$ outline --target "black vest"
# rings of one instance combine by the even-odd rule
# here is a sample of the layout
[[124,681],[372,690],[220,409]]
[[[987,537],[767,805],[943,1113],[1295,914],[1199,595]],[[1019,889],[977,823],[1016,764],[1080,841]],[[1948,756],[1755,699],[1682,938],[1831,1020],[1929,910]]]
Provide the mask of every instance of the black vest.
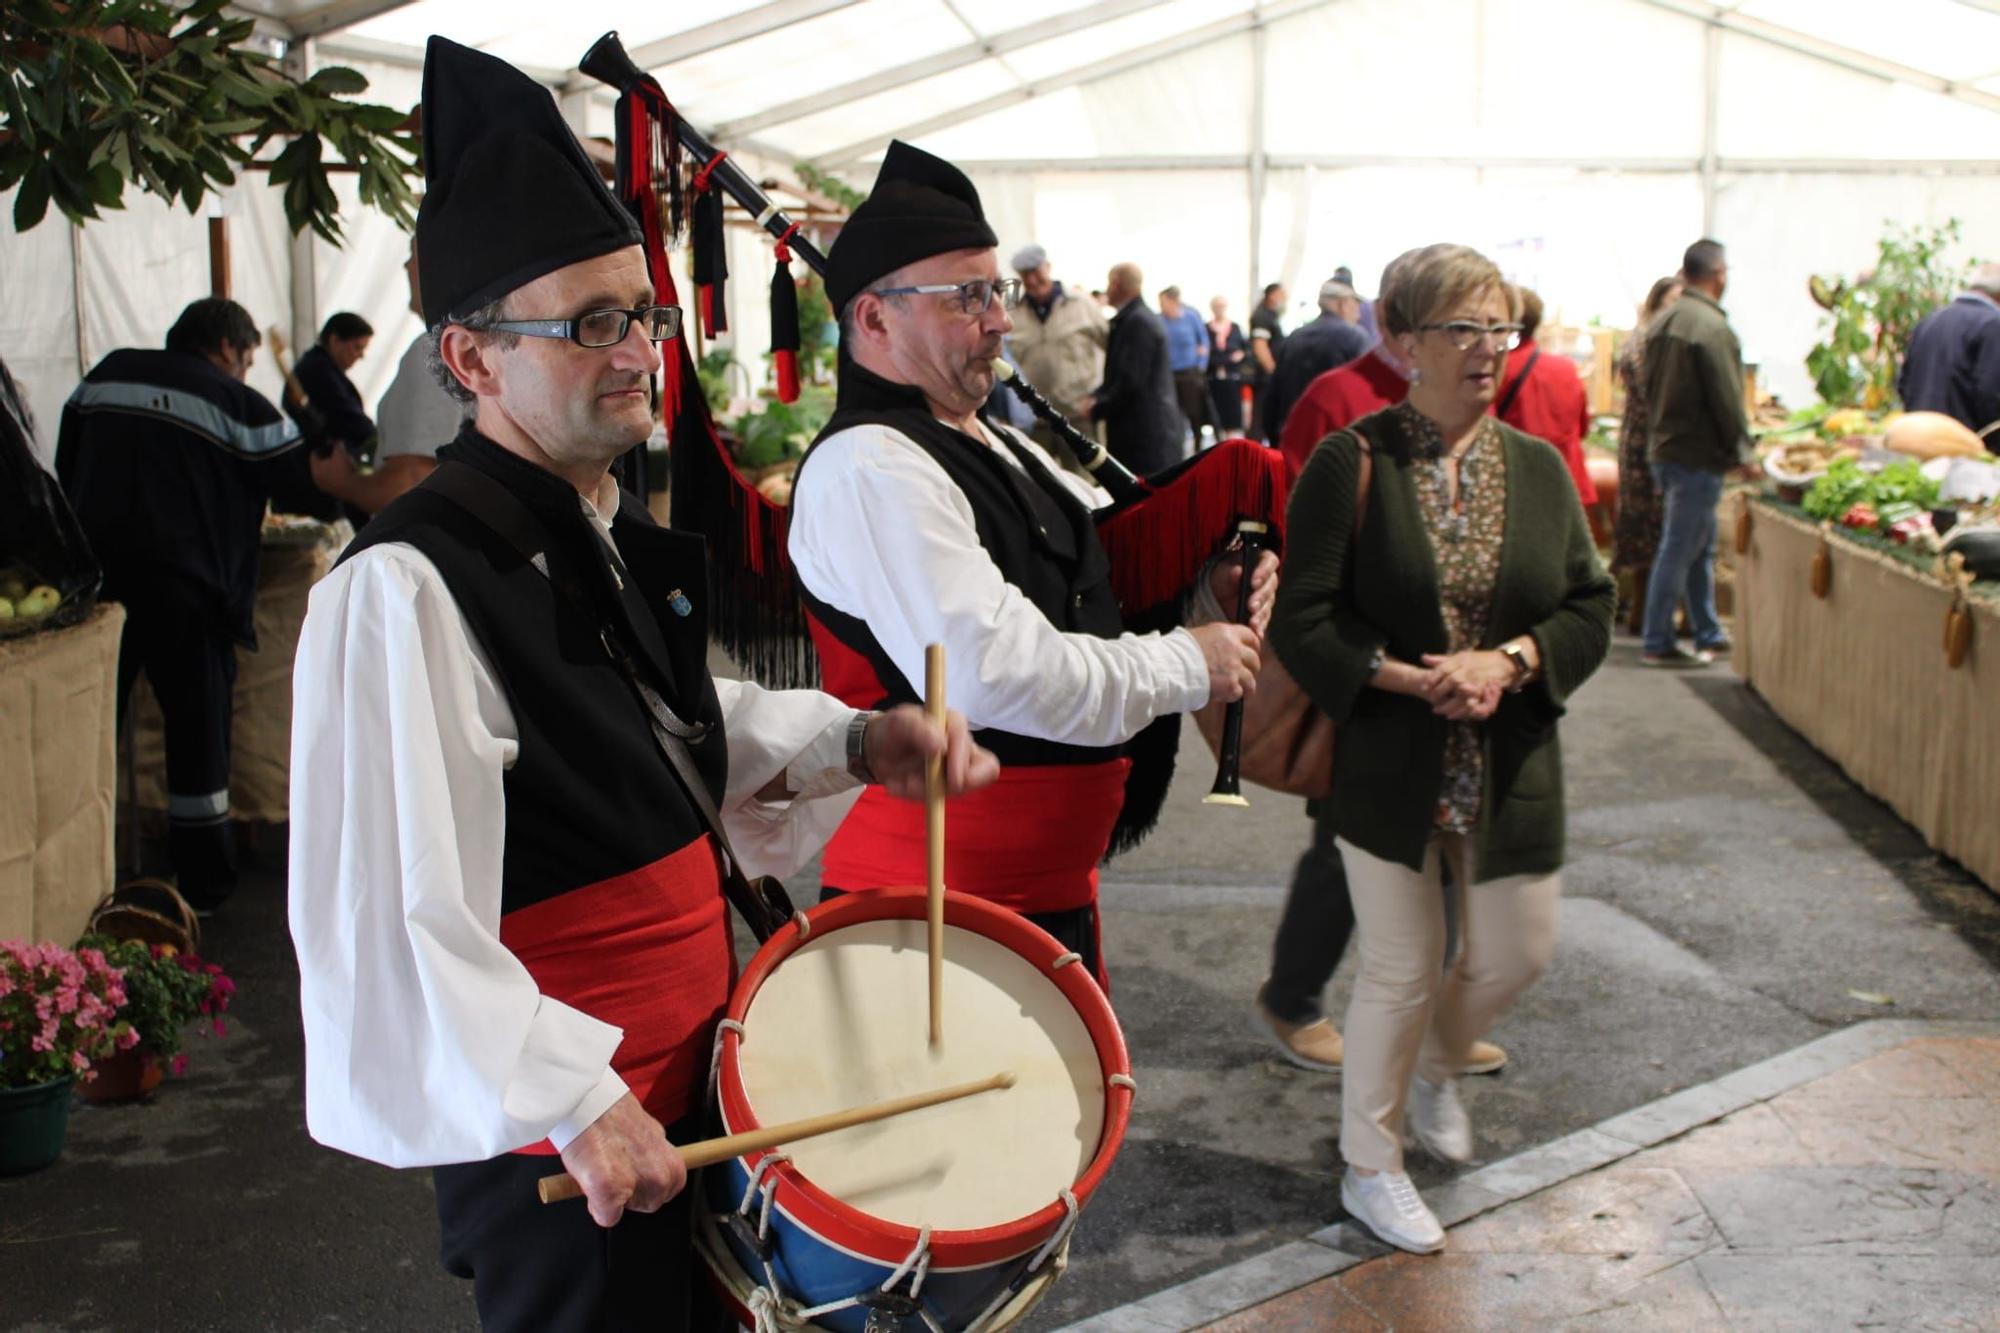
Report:
[[[936,419],[919,389],[892,383],[844,359],[836,411],[813,444],[856,426],[879,425],[896,430],[930,455],[969,499],[979,541],[1000,571],[1058,630],[1115,639],[1124,628],[1091,513],[1031,451],[1019,447],[1003,428],[988,426],[1026,468],[1025,474],[998,456],[989,446]],[[801,596],[808,610],[836,640],[868,661],[887,693],[879,700],[846,702],[875,708],[922,700],[922,695],[893,663],[865,622],[827,605],[801,582]],[[1121,755],[1125,747],[1081,747],[985,728],[978,740],[1005,764],[1082,764],[1103,762]],[[813,450],[808,450],[794,479],[794,487],[809,486],[808,469]],[[897,522],[893,514],[878,521]]]
[[643,707],[607,648],[606,635],[616,639],[680,719],[707,727],[690,748],[711,795],[721,803],[728,757],[717,695],[706,665],[706,617],[695,603],[707,587],[702,539],[661,528],[627,495],[612,526],[623,564],[617,563],[592,528],[571,485],[485,440],[468,422],[439,459],[467,464],[498,481],[528,506],[548,567],[546,576],[527,562],[511,542],[423,484],[386,506],[342,557],[385,543],[407,542],[435,564],[506,694],[520,739],[517,760],[504,776],[506,808],[502,914],[647,866],[701,838],[705,828],[654,741]]

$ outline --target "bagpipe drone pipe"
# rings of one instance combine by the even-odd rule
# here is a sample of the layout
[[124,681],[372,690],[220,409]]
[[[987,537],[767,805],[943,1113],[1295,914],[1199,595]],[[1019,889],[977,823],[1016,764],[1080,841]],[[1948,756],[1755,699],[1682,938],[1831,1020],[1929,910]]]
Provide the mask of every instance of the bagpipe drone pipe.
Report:
[[[661,303],[678,303],[666,252],[684,227],[691,230],[698,311],[708,332],[721,329],[720,197],[726,193],[774,238],[773,343],[781,399],[796,397],[797,313],[788,259],[795,257],[823,276],[827,259],[749,175],[677,113],[658,81],[632,62],[613,31],[595,42],[578,68],[616,90],[616,191],[641,224],[651,278]],[[1137,477],[1059,414],[1004,361],[995,367],[1012,392],[1068,443],[1113,501],[1096,513],[1097,534],[1110,562],[1112,586],[1128,629],[1165,630],[1179,623],[1188,594],[1216,556],[1261,524],[1263,545],[1280,549],[1289,478],[1281,454],[1249,440],[1227,440],[1148,480]],[[701,533],[709,543],[710,623],[721,646],[759,683],[780,688],[817,684],[817,662],[787,545],[789,508],[765,495],[739,470],[717,433],[698,383],[688,339],[681,337],[663,363],[662,404],[669,436],[671,519],[674,527]],[[1127,748],[1133,763],[1111,853],[1135,846],[1155,821],[1171,780],[1179,737],[1179,715],[1167,715],[1144,730]],[[1233,788],[1234,764],[1226,753],[1216,789]]]

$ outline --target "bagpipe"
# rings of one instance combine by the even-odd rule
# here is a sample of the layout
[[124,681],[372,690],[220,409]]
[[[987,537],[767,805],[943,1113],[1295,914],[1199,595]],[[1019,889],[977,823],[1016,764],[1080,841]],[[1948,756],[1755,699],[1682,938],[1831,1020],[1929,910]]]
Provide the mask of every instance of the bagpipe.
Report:
[[[1151,478],[1140,478],[1063,417],[1012,366],[996,361],[996,374],[1031,412],[1060,436],[1113,501],[1095,513],[1096,532],[1109,560],[1112,586],[1127,628],[1143,631],[1173,627],[1189,590],[1226,548],[1241,547],[1246,569],[1235,613],[1247,618],[1249,575],[1259,548],[1280,549],[1289,475],[1281,453],[1250,440],[1226,440]],[[691,273],[704,332],[722,332],[722,195],[730,197],[774,239],[773,354],[781,401],[796,397],[799,330],[791,257],[823,277],[827,258],[751,177],[676,111],[658,81],[635,64],[612,31],[593,44],[578,68],[617,91],[615,191],[639,221],[657,301],[679,303],[666,252],[684,228],[691,233]],[[671,523],[709,539],[710,622],[718,642],[751,675],[774,688],[816,684],[817,664],[787,545],[789,509],[760,492],[723,447],[698,384],[688,339],[681,338],[663,367],[662,407],[668,427]],[[1179,739],[1179,715],[1167,715],[1146,728],[1127,747],[1133,764],[1111,853],[1136,845],[1155,821],[1171,780]],[[1225,743],[1211,800],[1241,805],[1234,743]],[[1230,705],[1226,734],[1240,729],[1241,703]]]

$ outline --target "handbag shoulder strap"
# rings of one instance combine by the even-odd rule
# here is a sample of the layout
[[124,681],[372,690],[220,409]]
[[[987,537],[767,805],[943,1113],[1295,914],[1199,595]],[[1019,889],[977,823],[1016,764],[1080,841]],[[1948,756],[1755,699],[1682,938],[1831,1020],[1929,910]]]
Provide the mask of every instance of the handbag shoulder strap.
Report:
[[1504,417],[1505,412],[1510,409],[1521,389],[1539,359],[1541,352],[1540,346],[1536,346],[1523,366],[1520,374],[1508,387],[1494,408],[1494,416]]
[[[708,833],[715,838],[724,858],[724,891],[760,943],[791,918],[791,905],[782,888],[767,878],[754,885],[745,876],[714,801],[681,732],[689,730],[645,680],[613,630],[579,601],[571,603],[599,626],[604,647],[645,710],[655,742]],[[447,460],[421,484],[452,503],[497,534],[557,589],[563,591],[549,575],[539,522],[525,504],[507,488],[474,467]]]

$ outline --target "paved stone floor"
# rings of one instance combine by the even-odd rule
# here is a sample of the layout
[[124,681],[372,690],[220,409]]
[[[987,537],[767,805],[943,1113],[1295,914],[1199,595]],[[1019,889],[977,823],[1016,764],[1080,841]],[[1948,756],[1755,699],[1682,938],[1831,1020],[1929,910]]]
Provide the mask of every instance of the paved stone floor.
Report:
[[[1766,1102],[1811,1153],[1936,1108],[1885,1105],[1812,1117],[1782,1095],[1867,1055],[1944,1031],[1893,1026],[2000,1019],[2000,899],[1947,862],[1780,723],[1725,670],[1677,676],[1637,669],[1628,639],[1575,700],[1563,732],[1571,824],[1561,937],[1554,966],[1494,1033],[1516,1057],[1504,1075],[1470,1081],[1466,1097],[1488,1165],[1455,1175],[1423,1166],[1417,1180],[1465,1235],[1518,1200],[1638,1155],[1693,1129]],[[76,1110],[62,1161],[38,1175],[0,1181],[0,1330],[444,1330],[474,1325],[467,1289],[439,1269],[428,1172],[388,1170],[317,1147],[304,1132],[297,979],[283,912],[282,839],[265,841],[237,898],[210,923],[206,947],[241,983],[229,1038],[196,1043],[191,1073],[140,1106]],[[1141,1087],[1125,1149],[1079,1227],[1069,1273],[1031,1323],[1038,1330],[1096,1318],[1150,1329],[1195,1327],[1333,1276],[1375,1283],[1400,1269],[1347,1234],[1336,1199],[1338,1081],[1283,1065],[1244,1026],[1294,861],[1307,836],[1299,802],[1254,792],[1247,811],[1202,806],[1214,763],[1191,738],[1160,830],[1105,871],[1106,941],[1114,994]],[[1759,1213],[1765,1186],[1710,1201],[1692,1168],[1670,1167],[1702,1205],[1689,1235],[1815,1222],[1825,1208]],[[1661,1274],[1659,1291],[1698,1277],[1722,1310],[1776,1280],[1743,1276],[1769,1255],[1724,1247]],[[1619,1263],[1577,1248],[1500,1281],[1597,1301]],[[1797,1284],[1799,1307],[1816,1294],[1840,1313],[1799,1322],[1826,1329],[1865,1323],[1877,1295],[1812,1277]],[[1929,1262],[1937,1285],[1998,1278],[1963,1255]],[[1819,1238],[1795,1271],[1811,1273],[1864,1247]],[[1991,1196],[1959,1190],[1940,1236],[1988,1210]],[[1584,1244],[1597,1203],[1576,1215],[1554,1204],[1547,1224]],[[1878,1272],[1923,1273],[1913,1242],[1874,1256]],[[1349,990],[1344,967],[1326,996],[1337,1016]],[[1469,1249],[1417,1272],[1438,1275],[1469,1263]],[[1863,1198],[1905,1187],[1871,1176]],[[792,882],[802,900],[814,896],[810,872]],[[1891,1171],[1943,1169],[1909,1157]],[[1403,1326],[1454,1328],[1455,1315]],[[1830,1156],[1826,1170],[1862,1169]]]
[[[1543,1185],[1534,1161],[1500,1163],[1464,1178],[1468,1187],[1435,1192],[1444,1211],[1472,1215],[1449,1231],[1444,1254],[1418,1257],[1391,1251],[1347,1222],[1313,1237],[1336,1272],[1261,1302],[1255,1292],[1298,1276],[1309,1256],[1271,1254],[1088,1322],[1096,1332],[1202,1326],[1220,1333],[1303,1333],[1307,1330],[1654,1329],[1679,1331],[1874,1328],[1987,1329],[2000,1327],[2000,1024],[1983,1035],[1923,1024],[1876,1024],[1774,1061],[1746,1077],[1720,1080],[1655,1107],[1650,1117],[1622,1116],[1593,1131],[1608,1141],[1667,1131],[1662,1142]],[[1506,1203],[1468,1197],[1472,1181],[1523,1194]],[[1747,1099],[1739,1108],[1684,1131],[1675,1121]],[[1754,1095],[1829,1065],[1839,1066],[1763,1099]],[[1202,1313],[1232,1299],[1246,1307],[1208,1323]]]

